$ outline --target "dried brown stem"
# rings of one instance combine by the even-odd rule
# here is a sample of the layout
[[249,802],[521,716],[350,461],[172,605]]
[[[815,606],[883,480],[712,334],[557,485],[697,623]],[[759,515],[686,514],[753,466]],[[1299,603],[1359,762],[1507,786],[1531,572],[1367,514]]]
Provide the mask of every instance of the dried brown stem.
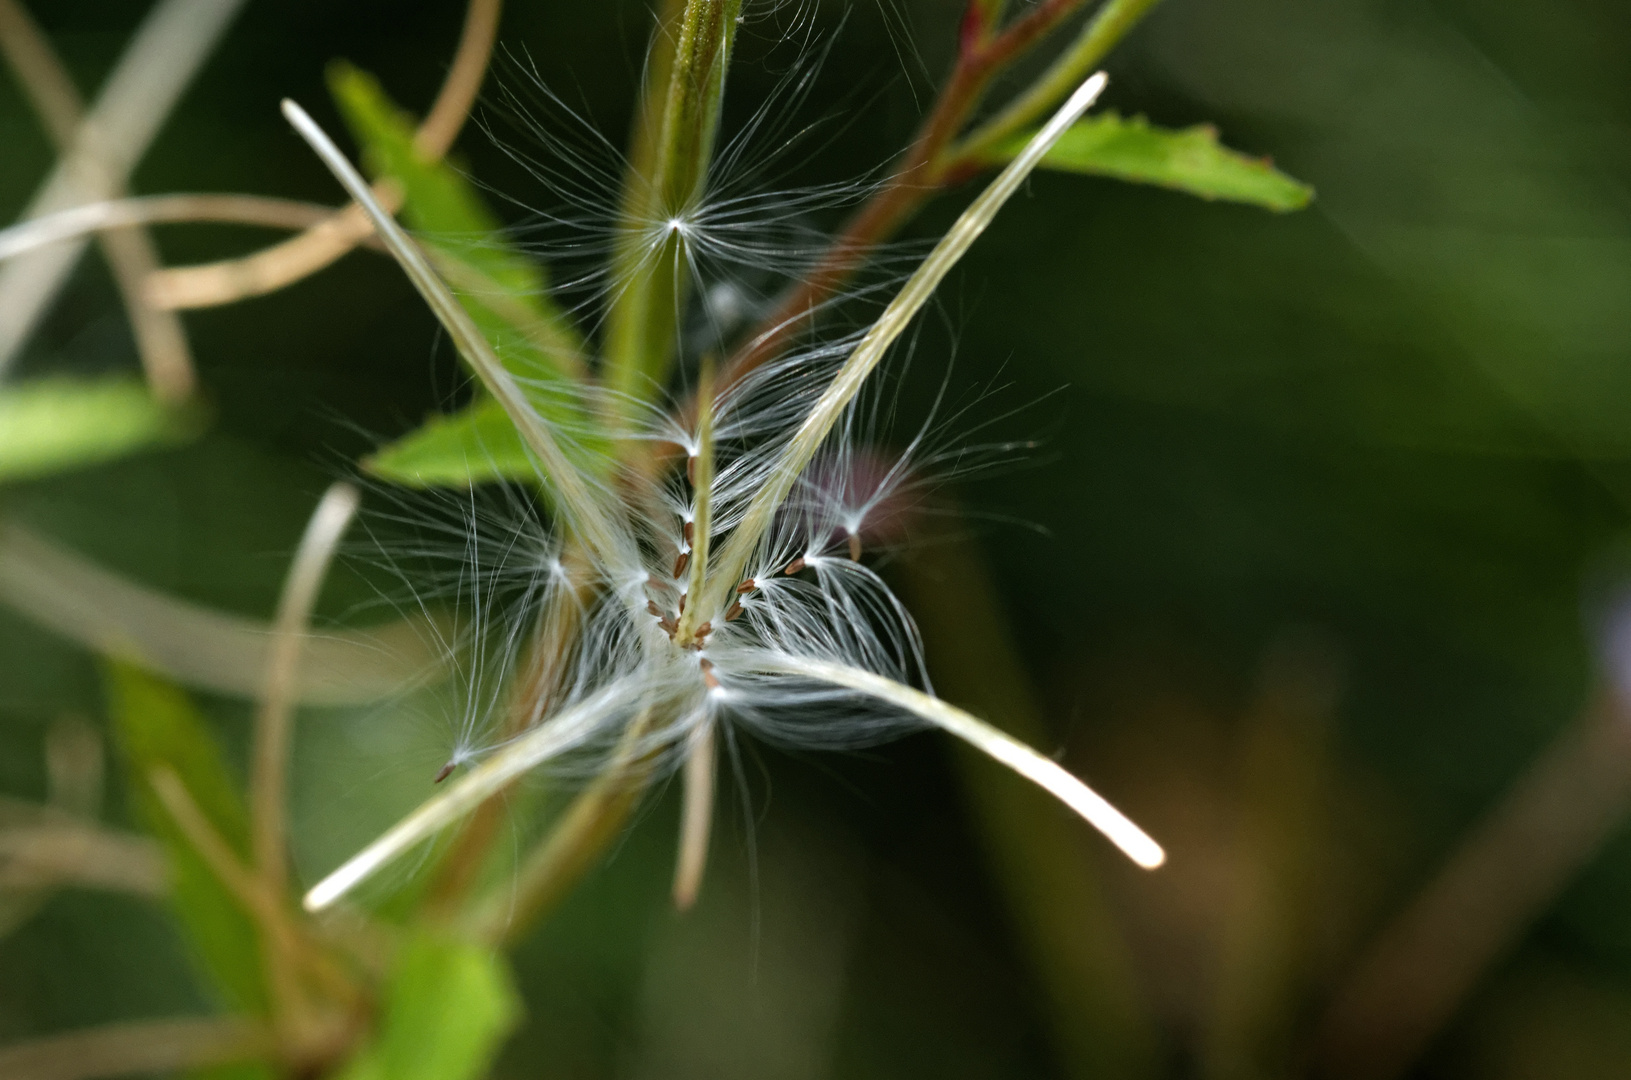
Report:
[[[157,250],[148,234],[136,226],[105,230],[98,240],[125,305],[148,382],[158,400],[175,403],[192,396],[196,383],[190,352],[180,319],[154,304],[144,290],[144,282],[160,265]],[[84,116],[84,105],[72,81],[50,45],[18,0],[0,0],[0,45],[60,155],[73,151]],[[118,185],[109,195],[119,195]]]
[[173,769],[160,765],[149,772],[148,781],[156,797],[188,843],[243,908],[264,923],[286,922],[277,900],[266,893],[260,882],[209,820]]
[[251,794],[254,859],[265,894],[278,897],[287,891],[287,860],[285,830],[286,773],[301,656],[312,612],[338,543],[358,508],[359,494],[352,485],[340,481],[328,489],[309,520],[286,579],[273,624],[273,639],[268,653],[262,693],[256,719]]
[[[205,264],[169,268],[152,275],[145,284],[150,302],[169,311],[217,306],[277,291],[329,266],[374,233],[365,213],[353,204],[294,236],[247,256]],[[400,194],[391,186],[380,184],[375,189],[380,202],[393,210],[400,205]]]
[[162,856],[152,841],[137,835],[119,833],[89,825],[51,824],[0,829],[0,891],[68,886],[128,893],[153,897],[166,893],[166,875]]
[[[333,264],[373,234],[373,227],[360,207],[354,203],[301,234],[242,257],[210,263],[166,269],[149,280],[147,295],[154,305],[172,310],[217,306],[277,291]],[[454,60],[431,108],[415,135],[415,149],[429,161],[441,160],[457,137],[476,99],[490,59],[499,20],[501,0],[470,0]],[[400,207],[401,193],[390,183],[378,183],[372,189],[377,200],[393,213]]]
[[495,41],[502,7],[501,0],[471,0],[453,61],[432,107],[415,135],[415,150],[427,160],[438,160],[446,155],[469,117],[485,77]]
[[[143,667],[177,682],[249,699],[261,694],[271,636],[269,623],[193,605],[126,579],[14,523],[0,519],[0,602],[74,641],[105,654],[138,659]],[[437,634],[423,622],[405,620],[365,630],[338,631],[307,640],[299,684],[302,703],[333,706],[377,701],[434,682],[446,674],[445,658],[428,644]]]
[[286,905],[284,895],[268,891],[262,879],[246,867],[197,804],[176,772],[162,765],[150,771],[147,778],[153,792],[195,852],[202,858],[216,877],[254,919],[262,935],[267,980],[286,1050],[298,1058],[322,1052],[344,1038],[335,1034],[345,1021],[326,1014],[310,995],[301,974],[311,976],[332,1001],[350,1005],[356,997],[349,981],[328,956],[312,945]]
[[672,894],[675,907],[682,912],[694,904],[700,889],[707,860],[712,822],[716,783],[715,777],[717,754],[714,726],[710,723],[699,730],[689,746],[683,773],[683,798],[680,836]]

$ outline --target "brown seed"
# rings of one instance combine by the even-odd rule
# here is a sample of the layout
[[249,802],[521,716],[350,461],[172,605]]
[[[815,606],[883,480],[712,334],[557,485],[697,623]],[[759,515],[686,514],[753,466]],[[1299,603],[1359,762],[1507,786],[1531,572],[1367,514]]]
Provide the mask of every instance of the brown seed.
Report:
[[851,561],[860,562],[862,551],[861,537],[855,533],[851,533],[848,538],[848,551]]
[[678,605],[678,610],[679,614],[683,615],[685,611],[687,594],[682,593],[679,598]]
[[693,540],[694,530],[694,524],[691,520],[683,523],[683,536],[687,545],[691,544]]
[[727,622],[737,620],[744,612],[743,604],[739,601],[734,603],[727,611],[724,617]]
[[712,626],[711,621],[702,624],[695,632],[695,638],[699,643],[711,633]]
[[648,600],[647,610],[652,615],[661,618],[663,613],[656,603],[653,601]]
[[688,483],[694,488],[696,481],[696,471],[697,459],[694,455],[687,458],[686,470]]
[[456,767],[455,762],[449,761],[439,770],[433,778],[433,784],[439,784],[449,776],[453,772]]
[[665,617],[660,620],[658,624],[659,628],[664,630],[671,638],[678,627],[673,620]]
[[711,689],[719,689],[721,684],[718,679],[714,674],[714,664],[705,658],[700,661],[700,670],[705,683]]
[[672,576],[677,579],[684,574],[689,564],[690,556],[690,551],[680,552],[676,560]]
[[738,595],[742,595],[752,591],[757,588],[757,584],[755,580],[750,578],[738,585],[735,590]]
[[796,574],[806,567],[806,562],[805,558],[801,556],[796,558],[788,564],[784,571],[786,575],[791,576]]

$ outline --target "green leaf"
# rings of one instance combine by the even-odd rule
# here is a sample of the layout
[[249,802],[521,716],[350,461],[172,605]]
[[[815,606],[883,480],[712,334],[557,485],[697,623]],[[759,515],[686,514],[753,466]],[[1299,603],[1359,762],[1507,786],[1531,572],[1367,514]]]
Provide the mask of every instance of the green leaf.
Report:
[[471,1080],[484,1074],[500,1043],[520,1017],[520,1003],[503,960],[489,950],[451,939],[424,935],[407,942],[400,953],[383,995],[383,1014],[375,1039],[361,1050],[339,1074],[341,1080]]
[[409,226],[421,234],[440,270],[459,293],[462,303],[514,374],[523,379],[559,380],[576,377],[581,370],[582,344],[564,314],[550,301],[544,268],[517,252],[503,237],[501,224],[466,177],[445,161],[426,160],[414,148],[415,125],[412,117],[393,103],[373,76],[347,64],[335,63],[329,70],[329,86],[347,123],[363,149],[364,164],[376,177],[388,177],[402,186],[403,216]]
[[171,904],[200,962],[230,1007],[262,1013],[266,1008],[259,941],[254,923],[181,832],[152,789],[148,776],[159,766],[173,770],[211,825],[233,850],[248,861],[248,820],[239,790],[203,720],[183,691],[129,664],[109,662],[106,679],[110,710],[130,777],[130,787],[137,819],[163,843],[171,870]]
[[[376,176],[388,177],[402,186],[404,218],[420,235],[439,271],[458,292],[460,301],[545,421],[559,429],[582,434],[588,429],[577,384],[583,372],[584,345],[563,313],[550,301],[544,268],[516,251],[503,238],[500,223],[468,180],[445,161],[427,161],[415,150],[413,118],[393,104],[372,76],[346,64],[335,64],[329,71],[330,86],[348,124],[363,147],[364,162]],[[422,429],[381,450],[368,465],[376,475],[411,486],[460,486],[502,478],[532,479],[537,472],[512,425],[499,409],[479,401],[463,413],[431,419]]]
[[185,438],[196,426],[189,414],[168,409],[156,402],[142,383],[129,378],[79,379],[55,377],[8,385],[0,390],[0,482],[27,479],[110,460],[141,448]]
[[363,463],[372,475],[409,487],[461,486],[504,479],[521,480],[536,477],[537,467],[526,450],[524,442],[499,403],[491,399],[482,399],[459,413],[434,417],[413,433],[385,447]]
[[[459,487],[504,480],[531,482],[539,478],[539,467],[499,402],[483,397],[457,413],[434,416],[417,430],[386,446],[364,461],[364,468],[373,475],[408,488]],[[563,451],[589,472],[598,471],[605,460],[606,442],[595,433],[584,431],[562,441]]]
[[[1270,160],[1251,157],[1219,145],[1216,128],[1205,124],[1177,130],[1151,126],[1143,116],[1124,119],[1112,111],[1088,117],[1072,126],[1042,160],[1043,168],[1101,176],[1170,188],[1204,198],[1246,203],[1281,212],[1303,209],[1313,197],[1313,189],[1274,168]],[[983,158],[988,164],[1004,164],[1024,147],[1033,133],[1024,133],[1006,141]]]

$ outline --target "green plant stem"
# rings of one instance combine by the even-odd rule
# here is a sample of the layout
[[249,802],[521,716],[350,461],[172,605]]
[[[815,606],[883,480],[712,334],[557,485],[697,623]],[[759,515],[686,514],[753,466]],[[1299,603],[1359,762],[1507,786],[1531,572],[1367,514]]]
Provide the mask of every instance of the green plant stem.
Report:
[[741,0],[690,0],[660,26],[650,62],[651,84],[635,135],[630,174],[626,180],[613,265],[617,291],[610,311],[605,356],[605,381],[613,391],[639,398],[649,397],[651,388],[660,385],[676,352],[680,317],[686,298],[689,272],[685,223],[702,199],[717,132],[726,76]]
[[1080,35],[1038,80],[1008,104],[994,117],[982,123],[952,149],[949,156],[958,163],[978,159],[981,153],[1039,119],[1096,68],[1110,50],[1160,0],[1107,0],[1083,29]]

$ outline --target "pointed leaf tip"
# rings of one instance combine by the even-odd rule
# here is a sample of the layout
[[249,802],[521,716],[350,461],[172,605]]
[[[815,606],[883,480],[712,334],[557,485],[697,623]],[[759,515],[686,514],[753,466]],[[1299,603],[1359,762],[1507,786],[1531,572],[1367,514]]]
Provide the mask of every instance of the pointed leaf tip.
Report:
[[[1314,198],[1313,188],[1276,169],[1269,157],[1253,157],[1220,145],[1216,126],[1202,123],[1185,129],[1169,129],[1150,124],[1142,115],[1124,119],[1112,111],[1085,118],[1072,126],[1042,160],[1042,167],[1165,187],[1201,197],[1254,205],[1281,213],[1302,209]],[[1026,145],[1030,134],[1021,134],[994,148],[982,159],[988,164],[1006,163]]]

